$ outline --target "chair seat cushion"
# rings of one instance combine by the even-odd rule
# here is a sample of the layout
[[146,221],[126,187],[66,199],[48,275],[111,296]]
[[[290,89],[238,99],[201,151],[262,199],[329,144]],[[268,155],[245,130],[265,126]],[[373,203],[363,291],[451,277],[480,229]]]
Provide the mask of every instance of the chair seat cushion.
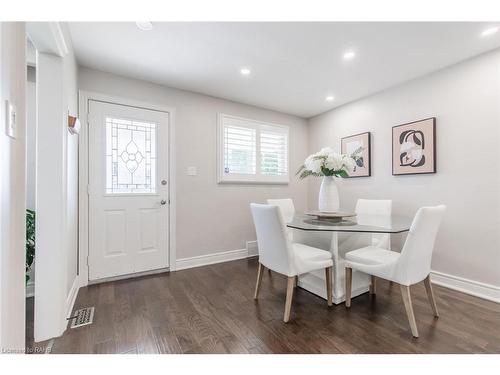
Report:
[[372,246],[362,248],[348,252],[345,256],[346,260],[349,261],[366,265],[379,265],[384,264],[391,263],[395,261],[400,257],[400,253],[376,247]]
[[333,265],[332,256],[330,252],[309,246],[304,244],[296,243],[292,243],[292,247],[294,254],[294,258],[296,267],[299,274],[301,274],[320,269],[332,266]]

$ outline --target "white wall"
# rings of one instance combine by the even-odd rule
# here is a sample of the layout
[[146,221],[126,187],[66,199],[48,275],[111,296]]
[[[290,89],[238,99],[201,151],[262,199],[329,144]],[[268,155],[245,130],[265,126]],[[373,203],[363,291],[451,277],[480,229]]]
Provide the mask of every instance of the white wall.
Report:
[[[26,67],[25,54],[26,41],[24,23],[11,23],[1,22],[0,27],[0,177],[0,328],[0,351],[17,351],[24,350],[25,338],[25,284],[24,280],[25,266],[25,136]],[[5,100],[9,100],[17,106],[17,138],[13,139],[7,136],[5,132]]]
[[[175,107],[176,111],[175,127],[177,216],[177,259],[185,258],[244,248],[246,240],[256,240],[249,208],[249,202],[263,202],[268,198],[292,197],[299,211],[305,209],[307,184],[292,177],[289,185],[218,185],[216,179],[216,120],[219,112],[286,125],[290,126],[290,162],[291,174],[307,154],[307,121],[298,117],[180,90],[84,68],[79,68],[79,89]],[[186,176],[187,166],[197,166],[198,176]]]
[[[498,50],[392,89],[343,106],[309,120],[309,151],[313,152],[324,146],[332,146],[339,149],[341,137],[367,131],[372,132],[372,177],[349,179],[340,182],[341,207],[352,209],[357,198],[393,198],[395,214],[413,216],[419,206],[445,203],[448,209],[437,240],[432,266],[432,270],[500,287],[499,214],[499,181],[500,71],[500,52]],[[396,125],[433,116],[437,117],[437,173],[431,175],[409,176],[391,176],[391,128]],[[319,180],[310,181],[308,200],[310,208],[317,207]]]
[[[67,220],[66,225],[66,236],[65,243],[67,254],[66,273],[67,271],[66,286],[66,294],[68,298],[77,275],[78,243],[78,203],[79,199],[78,194],[78,135],[72,135],[67,130],[67,116],[64,132],[66,139],[66,216]],[[63,60],[63,71],[64,77],[63,88],[64,92],[63,99],[63,110],[66,115],[78,116],[78,68],[72,47],[70,35],[66,24],[62,24],[62,28],[69,51]]]
[[[78,285],[76,268],[78,245],[78,137],[68,134],[68,114],[77,114],[77,68],[68,31],[62,23],[62,36],[55,45],[67,44],[68,51],[39,50],[37,62],[37,94],[38,106],[37,151],[37,187],[36,280],[35,297],[35,324],[34,329],[35,341],[45,340],[63,333],[67,324],[66,318],[70,313]],[[38,23],[36,28],[32,28],[30,36],[36,48],[45,44],[41,43],[37,44],[37,40],[51,39],[56,25]]]

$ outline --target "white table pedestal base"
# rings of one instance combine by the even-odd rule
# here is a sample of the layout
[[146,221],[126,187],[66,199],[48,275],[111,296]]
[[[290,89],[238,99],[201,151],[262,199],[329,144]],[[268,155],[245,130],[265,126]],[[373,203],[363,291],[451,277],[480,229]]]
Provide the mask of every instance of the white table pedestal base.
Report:
[[[333,261],[332,289],[333,295],[333,303],[339,304],[345,301],[345,261],[343,254],[351,249],[339,249],[339,232],[310,232],[298,230],[293,230],[293,241],[303,243],[318,248],[328,250],[332,253]],[[300,276],[298,286],[319,296],[326,299],[325,273],[323,269]],[[353,270],[352,281],[352,297],[368,292],[370,284],[370,276],[360,272]],[[359,236],[355,233],[353,234],[348,234],[345,236]]]

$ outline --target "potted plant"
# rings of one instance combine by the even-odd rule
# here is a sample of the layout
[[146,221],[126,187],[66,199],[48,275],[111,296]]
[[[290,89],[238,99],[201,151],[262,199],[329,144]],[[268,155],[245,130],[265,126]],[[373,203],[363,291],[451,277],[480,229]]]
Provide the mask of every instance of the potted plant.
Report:
[[331,213],[338,211],[340,205],[338,191],[334,177],[340,177],[344,178],[354,171],[358,163],[362,162],[362,155],[363,147],[360,147],[350,155],[336,153],[331,147],[325,147],[318,152],[307,157],[304,163],[299,169],[297,174],[301,180],[309,176],[323,177],[319,194],[319,211]]
[[28,273],[32,266],[34,261],[35,253],[35,211],[28,209],[26,211],[26,277],[26,282],[27,284],[30,278]]

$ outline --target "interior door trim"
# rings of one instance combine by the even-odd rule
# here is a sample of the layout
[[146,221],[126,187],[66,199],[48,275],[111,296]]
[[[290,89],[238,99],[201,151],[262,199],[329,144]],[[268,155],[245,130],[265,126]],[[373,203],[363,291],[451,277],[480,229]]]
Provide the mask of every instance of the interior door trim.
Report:
[[[169,269],[158,270],[161,272],[172,271],[176,270],[176,197],[175,122],[175,116],[176,108],[174,107],[138,101],[133,99],[123,98],[85,90],[79,90],[79,117],[82,125],[79,137],[79,229],[78,279],[79,286],[87,286],[89,282],[88,258],[89,252],[89,197],[88,193],[89,173],[89,142],[88,125],[89,102],[92,101],[137,108],[151,111],[166,112],[169,114],[168,144],[169,148],[168,155],[168,197],[170,204],[168,222],[169,229],[168,244]],[[132,277],[130,274],[126,277]]]

